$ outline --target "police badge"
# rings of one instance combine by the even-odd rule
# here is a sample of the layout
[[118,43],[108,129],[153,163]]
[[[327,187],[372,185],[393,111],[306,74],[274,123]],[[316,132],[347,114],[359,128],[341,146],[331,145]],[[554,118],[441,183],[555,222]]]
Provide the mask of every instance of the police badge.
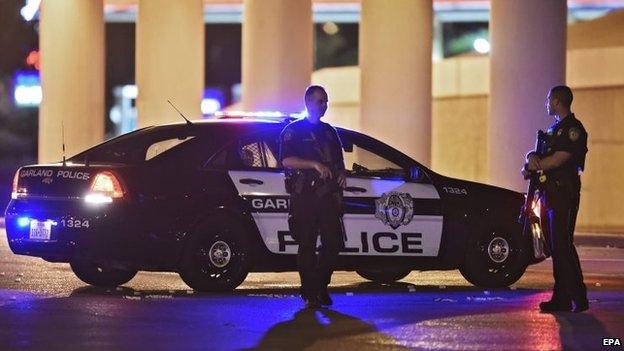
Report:
[[384,224],[388,225],[394,229],[398,228],[401,225],[406,225],[410,223],[413,217],[414,211],[412,197],[407,193],[393,192],[387,193],[383,193],[380,199],[375,200],[376,208],[375,217],[381,220]]
[[574,127],[570,129],[568,135],[570,139],[570,140],[574,142],[578,140],[580,136],[580,131],[578,128],[574,128]]

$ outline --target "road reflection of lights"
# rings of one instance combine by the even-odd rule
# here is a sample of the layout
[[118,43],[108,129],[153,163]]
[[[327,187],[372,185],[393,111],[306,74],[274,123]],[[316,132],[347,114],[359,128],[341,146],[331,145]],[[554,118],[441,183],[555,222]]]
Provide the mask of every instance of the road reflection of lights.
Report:
[[320,311],[316,311],[315,314],[316,318],[320,325],[322,325],[327,326],[331,324],[331,320]]
[[[413,319],[408,317],[383,321],[376,319],[375,324],[379,333],[387,335],[396,340],[401,340],[396,344],[415,349],[448,350],[502,349],[507,350],[553,350],[562,348],[559,323],[555,315],[540,313],[538,306],[541,301],[548,299],[549,293],[533,293],[504,291],[499,293],[494,291],[484,299],[479,298],[479,293],[472,292],[452,294],[453,299],[434,298],[443,296],[438,294],[420,296],[424,304],[422,313],[415,311],[419,316]],[[437,313],[431,314],[430,301],[436,301]],[[513,332],[509,329],[513,325]]]
[[544,350],[561,349],[562,347],[560,335],[560,327],[555,316],[549,313],[540,313],[538,306],[540,302],[548,300],[550,297],[550,293],[541,293],[532,295],[527,308],[530,311],[533,318],[531,327],[527,332],[526,339],[534,343],[534,349]]
[[[426,320],[412,325],[404,325],[397,328],[387,329],[381,329],[380,331],[393,336],[398,340],[405,340],[407,335],[412,335],[402,344],[410,348],[436,350],[473,350],[486,348],[504,350],[554,350],[562,348],[560,337],[560,327],[555,317],[551,314],[542,314],[532,305],[525,310],[516,310],[512,312],[503,312],[461,315],[444,318]],[[527,327],[515,328],[515,332],[507,333],[509,325]],[[500,323],[501,318],[500,314],[504,314],[505,326]]]

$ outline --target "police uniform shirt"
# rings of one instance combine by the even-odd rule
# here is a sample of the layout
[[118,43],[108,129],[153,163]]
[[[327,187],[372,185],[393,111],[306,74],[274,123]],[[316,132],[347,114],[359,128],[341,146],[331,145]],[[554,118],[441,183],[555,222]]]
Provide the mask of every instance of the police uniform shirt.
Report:
[[587,145],[587,133],[581,122],[575,118],[574,113],[552,125],[548,131],[550,137],[550,141],[547,152],[550,155],[558,151],[563,151],[571,153],[572,157],[563,165],[552,171],[555,175],[566,176],[577,175],[579,171],[584,171],[585,154],[588,152]]
[[289,157],[297,157],[322,163],[329,168],[333,172],[345,169],[342,151],[342,144],[336,131],[330,124],[320,121],[316,124],[310,123],[306,117],[292,122],[285,127],[280,136],[280,162]]

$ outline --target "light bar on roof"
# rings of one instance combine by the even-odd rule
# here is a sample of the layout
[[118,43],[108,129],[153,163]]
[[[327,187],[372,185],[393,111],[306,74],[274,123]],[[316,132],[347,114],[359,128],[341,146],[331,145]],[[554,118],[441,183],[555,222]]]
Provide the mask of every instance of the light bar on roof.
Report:
[[214,113],[214,117],[223,118],[288,118],[286,117],[298,118],[305,117],[307,112],[303,111],[298,113],[291,113],[289,114],[278,111],[218,111]]

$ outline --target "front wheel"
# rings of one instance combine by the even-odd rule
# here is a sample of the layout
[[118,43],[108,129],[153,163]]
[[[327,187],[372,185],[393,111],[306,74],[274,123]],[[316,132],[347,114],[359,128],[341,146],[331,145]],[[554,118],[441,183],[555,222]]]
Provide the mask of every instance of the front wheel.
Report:
[[514,234],[513,231],[499,230],[486,231],[478,237],[470,240],[467,248],[465,260],[460,267],[460,271],[464,278],[475,286],[497,288],[502,287],[506,287],[516,282],[525,272],[527,265],[527,261],[524,256],[526,251],[519,234]]
[[394,269],[377,269],[379,270],[364,269],[356,270],[357,273],[362,277],[368,280],[378,283],[392,283],[402,279],[406,277],[411,271],[410,269],[406,268],[396,268]]
[[126,270],[104,267],[91,262],[81,261],[75,261],[70,263],[70,266],[75,275],[84,282],[91,285],[101,287],[115,287],[127,283],[136,275],[137,271],[135,270]]
[[184,282],[194,290],[204,292],[214,292],[231,291],[242,283],[250,270],[251,262],[249,243],[246,237],[244,228],[238,223],[228,220],[219,220],[201,225],[189,240],[187,245],[179,272],[180,276]]

